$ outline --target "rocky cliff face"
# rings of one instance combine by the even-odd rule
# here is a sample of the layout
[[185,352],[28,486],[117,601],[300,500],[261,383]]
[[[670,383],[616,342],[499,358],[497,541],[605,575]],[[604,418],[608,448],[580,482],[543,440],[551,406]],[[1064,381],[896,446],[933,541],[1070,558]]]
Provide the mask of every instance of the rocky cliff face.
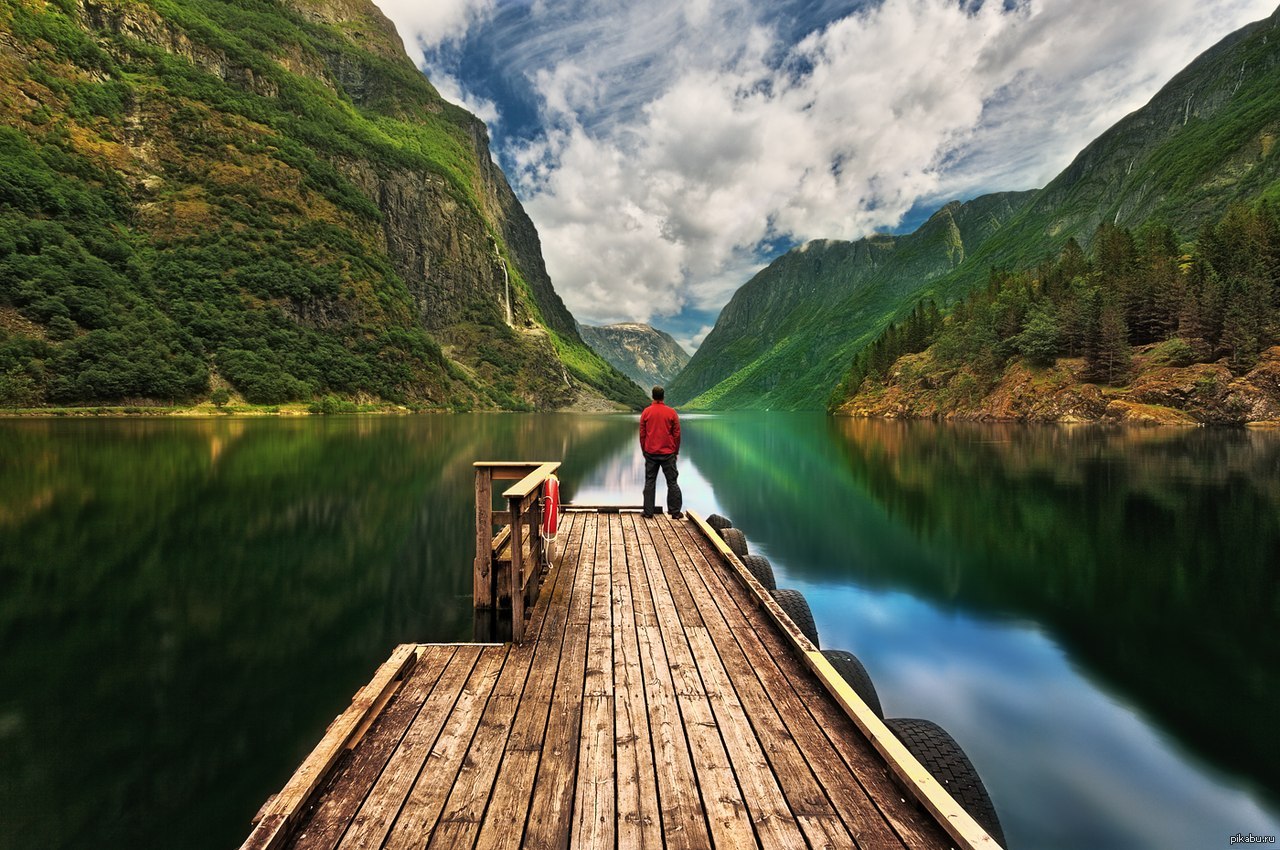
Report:
[[914,233],[904,236],[879,235],[852,242],[821,239],[784,254],[740,288],[723,309],[712,331],[669,390],[672,401],[694,408],[745,408],[820,409],[856,352],[883,329],[903,306],[911,307],[908,295],[961,265],[964,259],[1016,214],[1032,193],[1001,193],[943,207]]
[[[0,13],[0,33],[9,54],[0,66],[0,111],[18,134],[5,152],[40,170],[58,192],[88,192],[103,198],[86,220],[47,198],[0,193],[0,215],[65,221],[74,238],[120,272],[111,303],[125,299],[128,277],[155,282],[134,294],[148,303],[152,323],[183,352],[185,394],[222,382],[260,401],[328,392],[445,404],[539,408],[644,402],[631,383],[586,348],[546,272],[536,231],[489,153],[487,131],[477,118],[444,101],[410,61],[393,26],[369,0],[287,0],[280,5],[184,0],[160,4],[133,0],[78,0],[73,4],[20,3]],[[0,292],[0,303],[45,326],[65,310],[73,323],[38,341],[46,360],[63,366],[33,384],[36,401],[103,400],[125,383],[139,396],[160,396],[145,378],[97,386],[83,377],[95,365],[60,353],[83,337],[132,323],[122,310],[91,320],[69,305],[79,295],[59,289],[42,293],[57,302],[42,310],[40,287],[22,281]],[[0,367],[27,369],[18,355],[0,358]],[[129,249],[101,244],[110,232]]]
[[608,362],[647,391],[654,385],[666,386],[674,379],[689,361],[690,357],[669,334],[643,323],[622,323],[606,326],[578,326],[583,340]]

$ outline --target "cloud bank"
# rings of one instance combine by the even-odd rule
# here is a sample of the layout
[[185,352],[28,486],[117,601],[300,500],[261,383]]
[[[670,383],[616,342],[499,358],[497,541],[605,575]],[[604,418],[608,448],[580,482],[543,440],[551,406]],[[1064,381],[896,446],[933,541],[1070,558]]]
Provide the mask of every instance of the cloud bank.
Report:
[[[461,0],[417,6],[401,0],[379,0],[384,10],[419,47],[434,80],[456,80],[448,60],[487,45],[501,58],[506,87],[533,104],[538,118],[531,133],[496,136],[501,158],[541,235],[547,264],[558,291],[574,314],[587,323],[682,317],[687,343],[745,280],[784,246],[817,238],[856,238],[898,225],[908,210],[989,191],[1040,187],[1100,132],[1143,103],[1174,73],[1228,32],[1269,13],[1271,0],[1027,0],[1011,3],[940,0],[888,0],[859,7],[750,0],[573,0],[494,9],[491,0]],[[453,82],[452,94],[497,120],[502,99],[483,100]],[[468,80],[473,92],[486,81]]]

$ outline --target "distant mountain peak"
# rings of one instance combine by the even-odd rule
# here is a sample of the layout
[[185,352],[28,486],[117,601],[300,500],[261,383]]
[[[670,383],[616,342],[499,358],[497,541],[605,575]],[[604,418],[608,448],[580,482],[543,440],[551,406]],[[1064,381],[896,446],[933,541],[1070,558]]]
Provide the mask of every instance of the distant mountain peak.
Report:
[[643,388],[670,383],[689,361],[690,357],[670,335],[645,323],[624,322],[603,326],[579,325],[578,330],[584,341],[604,359]]

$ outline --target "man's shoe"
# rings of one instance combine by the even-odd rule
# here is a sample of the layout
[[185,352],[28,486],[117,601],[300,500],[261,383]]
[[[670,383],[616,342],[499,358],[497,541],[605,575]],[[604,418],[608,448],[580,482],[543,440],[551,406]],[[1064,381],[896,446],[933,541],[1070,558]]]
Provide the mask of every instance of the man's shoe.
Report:
[[684,515],[682,511],[677,510],[670,512],[670,517],[674,519],[682,519]]
[[649,512],[642,512],[642,517],[646,519],[650,519],[654,518],[654,514]]

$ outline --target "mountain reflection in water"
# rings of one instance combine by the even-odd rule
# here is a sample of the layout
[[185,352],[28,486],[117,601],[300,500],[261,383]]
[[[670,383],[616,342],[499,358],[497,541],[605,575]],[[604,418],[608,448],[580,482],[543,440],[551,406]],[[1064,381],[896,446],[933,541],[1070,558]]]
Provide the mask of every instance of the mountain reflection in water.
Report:
[[1280,698],[1280,652],[1268,626],[1280,611],[1280,433],[1212,430],[1134,430],[884,422],[770,414],[722,417],[688,434],[689,453],[711,482],[717,499],[757,550],[773,558],[781,582],[806,590],[826,647],[851,649],[867,664],[890,716],[924,716],[942,723],[968,749],[997,801],[1012,847],[1214,847],[1239,830],[1275,834],[1280,786],[1274,770],[1280,744],[1270,722]]
[[[726,513],[774,563],[781,584],[805,590],[826,647],[854,650],[869,668],[889,716],[924,716],[943,724],[969,752],[991,789],[1013,848],[1225,846],[1233,833],[1280,834],[1279,740],[1269,719],[1280,698],[1280,653],[1270,633],[1280,609],[1280,434],[1237,431],[1132,431],[860,422],[803,414],[686,415],[680,481],[692,510]],[[581,503],[639,503],[642,473],[634,416],[460,415],[241,420],[0,421],[0,791],[0,847],[227,847],[244,838],[251,814],[283,781],[396,642],[469,639],[473,460],[561,460],[565,496]]]

